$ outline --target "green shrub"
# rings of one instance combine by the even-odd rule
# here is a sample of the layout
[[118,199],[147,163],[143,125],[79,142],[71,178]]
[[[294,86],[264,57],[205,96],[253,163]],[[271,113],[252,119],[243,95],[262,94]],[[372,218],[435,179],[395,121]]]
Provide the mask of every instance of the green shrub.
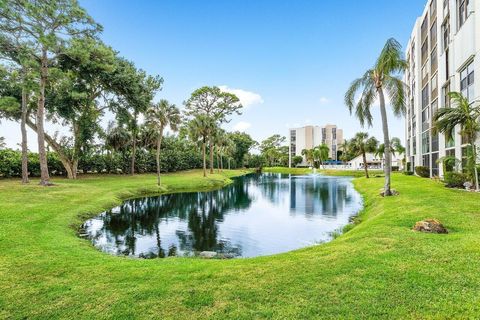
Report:
[[392,171],[394,172],[399,171],[399,166],[392,166]]
[[408,176],[410,176],[414,174],[413,172],[409,171],[404,171],[404,174]]
[[447,187],[452,188],[462,188],[464,187],[464,183],[468,181],[468,177],[463,173],[455,172],[446,172],[444,176],[444,181]]
[[418,176],[426,178],[429,178],[430,176],[430,169],[428,167],[422,166],[419,166],[415,167],[415,172]]

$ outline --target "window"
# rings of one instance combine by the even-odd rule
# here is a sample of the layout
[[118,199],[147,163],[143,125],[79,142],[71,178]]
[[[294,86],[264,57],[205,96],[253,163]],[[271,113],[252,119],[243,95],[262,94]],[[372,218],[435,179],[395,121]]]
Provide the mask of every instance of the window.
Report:
[[430,167],[430,155],[423,155],[422,160],[423,167],[424,166],[428,168]]
[[422,133],[422,152],[423,154],[431,152],[430,151],[430,138],[428,130],[427,132]]
[[433,116],[437,113],[438,109],[438,100],[434,100],[436,101],[432,102],[432,108],[431,106],[432,112],[432,116]]
[[438,65],[437,52],[437,48],[435,47],[431,53],[431,73],[434,73],[437,69]]
[[443,102],[443,106],[446,107],[450,107],[451,103],[450,102],[449,91],[450,93],[450,83],[447,83],[442,89]]
[[457,13],[458,29],[460,29],[466,21],[469,16],[471,11],[472,11],[472,5],[473,1],[471,0],[457,0]]
[[337,139],[337,135],[335,134],[337,134],[336,129],[337,128],[332,128],[332,140],[336,140]]
[[421,26],[421,38],[422,44],[425,41],[428,35],[428,16],[426,16]]
[[422,110],[422,131],[428,130],[430,126],[430,110],[428,107]]
[[443,23],[442,28],[442,47],[444,51],[448,48],[450,40],[450,26],[449,17],[447,17],[446,21]]
[[432,145],[432,152],[438,152],[439,150],[439,138],[437,133],[436,135],[432,135],[431,141]]
[[435,16],[436,12],[437,2],[436,0],[432,0],[430,4],[430,17]]
[[471,103],[473,101],[474,97],[474,77],[473,60],[469,65],[460,72],[460,86],[461,92],[465,98],[466,97]]
[[428,57],[428,41],[425,41],[423,45],[422,44],[421,52],[422,66],[425,63]]
[[428,83],[422,91],[422,108],[426,108],[429,103],[429,88]]
[[446,79],[444,80],[449,80],[450,78],[450,70],[449,66],[450,68],[449,59],[449,50],[447,49],[445,53],[445,63]]
[[431,161],[432,165],[432,176],[438,176],[439,174],[439,166],[438,162],[439,156],[438,152],[436,153],[432,153],[432,157]]
[[432,77],[431,81],[431,85],[432,99],[437,96],[437,92],[438,84],[437,86],[438,81],[437,78],[437,74],[436,74]]
[[433,48],[437,43],[437,22],[435,21],[431,27],[430,32],[430,47]]

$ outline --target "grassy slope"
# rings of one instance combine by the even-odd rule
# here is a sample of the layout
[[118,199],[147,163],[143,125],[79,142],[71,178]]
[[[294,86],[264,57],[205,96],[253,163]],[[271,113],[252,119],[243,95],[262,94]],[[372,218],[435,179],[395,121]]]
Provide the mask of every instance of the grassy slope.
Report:
[[[356,188],[365,196],[366,207],[362,214],[362,223],[346,234],[327,244],[270,257],[228,260],[207,260],[176,258],[157,260],[144,260],[114,257],[97,251],[87,241],[77,238],[70,225],[79,223],[78,213],[97,212],[118,202],[116,195],[133,196],[128,190],[138,190],[154,184],[154,176],[91,178],[74,182],[58,181],[58,186],[45,189],[35,186],[22,187],[16,182],[0,182],[0,317],[29,318],[178,318],[238,318],[242,319],[263,318],[480,318],[480,195],[445,189],[441,184],[411,176],[393,175],[394,186],[402,195],[385,199],[377,196],[383,179],[355,179]],[[216,175],[215,181],[203,179],[196,173],[169,175],[163,180],[170,190],[183,188],[187,185],[200,188],[214,187],[224,183],[226,178]],[[424,218],[439,218],[452,232],[448,235],[432,235],[411,232],[414,222]]]

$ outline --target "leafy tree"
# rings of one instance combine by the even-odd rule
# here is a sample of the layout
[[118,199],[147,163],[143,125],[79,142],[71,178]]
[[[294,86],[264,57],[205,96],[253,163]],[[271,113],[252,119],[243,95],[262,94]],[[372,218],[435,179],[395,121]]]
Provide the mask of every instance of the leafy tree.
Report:
[[93,36],[102,29],[86,12],[75,0],[50,0],[36,1],[14,0],[0,0],[0,35],[3,42],[7,42],[12,45],[12,50],[19,50],[13,45],[16,41],[20,43],[23,50],[28,53],[32,60],[37,62],[36,69],[39,74],[38,85],[38,101],[36,117],[36,122],[41,172],[40,185],[50,185],[45,144],[44,126],[45,114],[45,103],[46,89],[50,75],[58,57],[64,52],[66,43],[73,37]]
[[[372,69],[367,70],[361,78],[354,80],[345,95],[345,102],[351,114],[353,111],[363,127],[364,124],[372,125],[372,117],[371,110],[377,99],[379,99],[382,122],[385,150],[385,179],[384,192],[385,196],[391,196],[391,152],[389,132],[385,100],[385,92],[388,96],[395,116],[404,116],[406,109],[406,101],[405,96],[406,86],[400,78],[400,74],[407,68],[407,63],[403,56],[401,45],[393,38],[388,40],[374,66]],[[355,96],[357,92],[361,92],[361,98],[356,103]]]
[[347,140],[345,140],[340,146],[341,153],[340,157],[339,157],[342,162],[347,162],[351,160],[356,156],[354,151],[351,145],[351,142]]
[[371,153],[376,151],[378,143],[377,139],[373,137],[369,137],[368,133],[364,132],[358,132],[355,136],[351,141],[350,146],[355,154],[362,155],[365,173],[366,178],[369,178],[368,170],[368,166],[366,156],[367,153]]
[[[190,117],[196,117],[201,116],[209,118],[209,121],[212,125],[207,134],[207,139],[209,140],[210,156],[210,173],[213,173],[213,159],[214,155],[213,128],[218,126],[222,123],[229,121],[228,117],[234,113],[239,114],[242,106],[238,97],[233,94],[221,91],[217,86],[211,87],[205,86],[194,91],[189,99],[185,103],[185,114]],[[206,119],[202,119],[201,121],[206,121]]]
[[302,163],[303,159],[301,156],[294,156],[292,159],[292,165],[295,167],[301,163]]
[[[71,136],[58,139],[50,136],[45,131],[45,136],[48,143],[58,154],[66,169],[68,178],[75,179],[77,175],[78,164],[84,153],[88,153],[97,135],[101,133],[102,129],[99,123],[101,117],[110,106],[105,100],[100,102],[100,97],[113,94],[110,88],[109,76],[116,68],[116,55],[114,51],[96,39],[86,38],[82,39],[72,39],[65,49],[65,53],[58,58],[56,77],[50,80],[46,96],[49,102],[46,108],[52,120],[70,129]],[[35,131],[39,131],[32,120],[28,125]]]
[[[261,153],[266,159],[269,166],[271,166],[278,162],[281,156],[281,148],[287,138],[278,134],[276,134],[269,137],[261,142],[259,148]],[[288,156],[288,150],[287,153]]]
[[476,190],[480,190],[479,186],[477,166],[477,148],[475,143],[477,139],[480,128],[480,123],[478,122],[480,118],[480,104],[475,102],[471,103],[460,92],[450,92],[449,95],[452,101],[452,107],[441,107],[434,116],[434,131],[444,133],[447,139],[452,139],[454,136],[456,125],[461,127],[460,133],[465,139],[469,146],[470,151],[468,156],[467,169],[470,179],[474,182]]
[[256,146],[257,142],[254,140],[252,138],[249,134],[241,132],[235,132],[231,133],[228,133],[228,139],[232,141],[233,146],[230,149],[232,157],[237,165],[238,166],[242,167],[246,156],[252,148]]
[[160,153],[163,135],[165,129],[168,125],[173,131],[177,131],[178,127],[180,123],[180,114],[179,110],[176,106],[171,104],[166,100],[162,100],[158,103],[153,105],[147,110],[147,114],[146,121],[147,125],[154,129],[156,134],[156,153],[157,175],[157,182],[159,186],[161,182],[160,179]]
[[140,126],[139,121],[139,116],[145,113],[150,106],[153,99],[157,91],[161,89],[163,79],[158,76],[148,76],[145,71],[136,69],[132,63],[124,59],[120,61],[118,71],[121,76],[117,80],[115,84],[115,88],[119,89],[119,98],[116,102],[118,106],[117,113],[117,120],[121,123],[125,125],[126,129],[130,131],[131,137],[131,175],[135,174],[135,163],[138,139],[138,135]]
[[0,137],[0,150],[1,150],[6,148],[6,144],[5,139],[4,137]]

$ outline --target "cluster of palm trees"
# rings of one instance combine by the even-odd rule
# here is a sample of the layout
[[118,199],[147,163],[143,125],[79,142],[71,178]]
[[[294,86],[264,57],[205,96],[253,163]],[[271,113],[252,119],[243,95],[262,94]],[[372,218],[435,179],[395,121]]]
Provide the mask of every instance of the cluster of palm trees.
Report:
[[157,185],[161,185],[161,169],[160,160],[162,140],[167,129],[173,132],[181,130],[181,135],[200,145],[202,150],[203,166],[204,177],[206,176],[207,160],[207,145],[209,149],[210,161],[210,173],[214,173],[214,157],[216,157],[217,171],[222,171],[224,167],[222,162],[225,158],[228,162],[228,168],[230,168],[230,161],[235,150],[235,144],[229,137],[228,133],[220,127],[220,122],[216,122],[213,118],[201,113],[196,114],[191,118],[187,112],[182,115],[178,107],[164,99],[156,103],[152,104],[145,112],[145,122],[137,130],[138,134],[135,134],[120,124],[116,126],[110,125],[107,130],[105,139],[106,145],[116,152],[127,147],[131,149],[132,171],[134,175],[135,159],[135,151],[139,146],[155,148],[156,154]]
[[[385,161],[385,145],[379,142],[375,137],[371,136],[366,132],[359,132],[351,139],[344,142],[341,146],[342,154],[340,158],[343,162],[347,162],[358,156],[362,156],[364,170],[366,178],[369,178],[367,159],[367,154],[370,153]],[[395,137],[390,140],[391,152],[392,156],[405,154],[405,149],[402,144],[400,139]]]
[[318,168],[321,166],[325,167],[325,163],[329,158],[329,152],[330,150],[328,146],[324,143],[312,149],[306,149],[302,150],[301,154],[305,157],[305,159],[310,166],[313,167]]

